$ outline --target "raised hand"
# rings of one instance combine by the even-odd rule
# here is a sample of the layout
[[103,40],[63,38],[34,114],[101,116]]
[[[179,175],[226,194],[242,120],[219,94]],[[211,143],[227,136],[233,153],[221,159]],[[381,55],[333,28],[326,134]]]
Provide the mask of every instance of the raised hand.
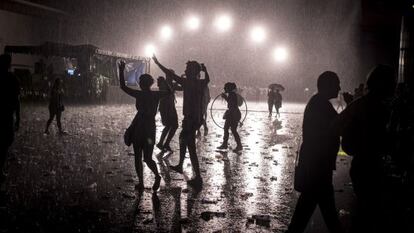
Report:
[[156,56],[154,55],[156,54],[153,54],[152,58],[154,62],[154,63],[158,64],[159,62]]

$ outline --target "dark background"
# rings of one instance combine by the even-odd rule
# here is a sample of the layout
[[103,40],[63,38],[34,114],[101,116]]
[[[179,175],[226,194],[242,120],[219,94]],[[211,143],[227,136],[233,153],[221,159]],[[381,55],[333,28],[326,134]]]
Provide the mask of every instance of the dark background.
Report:
[[[359,83],[364,82],[366,75],[375,64],[382,63],[398,66],[400,28],[402,11],[411,6],[409,1],[381,0],[321,0],[307,1],[299,0],[281,1],[259,0],[206,1],[126,0],[115,1],[83,0],[48,0],[12,1],[6,0],[1,3],[0,9],[26,15],[37,20],[32,22],[31,33],[26,33],[26,37],[31,36],[38,41],[49,41],[76,44],[92,44],[104,49],[136,55],[143,55],[143,48],[147,42],[152,41],[157,47],[157,53],[161,61],[182,74],[186,60],[194,59],[207,64],[214,83],[221,84],[227,81],[236,81],[239,86],[251,86],[264,87],[273,82],[281,83],[289,90],[284,93],[286,98],[294,100],[296,96],[302,96],[304,88],[308,87],[313,93],[317,75],[326,70],[336,71],[341,78],[343,91],[352,91]],[[222,35],[215,32],[211,26],[214,16],[222,11],[232,15],[234,24],[230,32]],[[266,42],[259,46],[254,46],[248,39],[248,31],[253,23],[260,23],[266,27],[268,34]],[[202,18],[201,30],[191,33],[184,30],[183,22],[188,13],[194,13]],[[171,24],[175,34],[173,40],[167,43],[160,43],[158,33],[160,26],[165,23]],[[289,59],[284,63],[277,63],[272,60],[271,51],[277,45],[285,46],[289,52]],[[10,41],[5,38],[3,44],[19,44],[19,40]],[[152,65],[151,74],[159,75],[159,71]],[[16,22],[10,21],[5,27],[13,27]],[[32,6],[27,3],[34,3],[44,7]]]

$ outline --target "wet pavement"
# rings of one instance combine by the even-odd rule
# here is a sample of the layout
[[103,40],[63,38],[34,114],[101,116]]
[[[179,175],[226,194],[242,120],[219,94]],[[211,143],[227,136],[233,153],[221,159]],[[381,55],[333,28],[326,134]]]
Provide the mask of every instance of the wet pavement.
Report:
[[[137,178],[135,173],[133,151],[123,143],[123,134],[135,114],[134,105],[99,105],[67,106],[61,122],[68,134],[60,137],[53,122],[50,135],[42,135],[48,114],[46,105],[35,105],[23,104],[21,128],[11,149],[6,183],[2,188],[2,206],[0,211],[2,222],[0,232],[218,232],[282,232],[286,230],[299,193],[294,191],[292,182],[295,158],[300,138],[304,104],[284,104],[279,120],[274,116],[269,119],[265,103],[248,103],[250,111],[239,131],[244,149],[241,153],[215,150],[221,143],[223,133],[221,128],[214,124],[210,115],[208,121],[209,131],[207,136],[200,137],[196,143],[204,185],[200,193],[187,186],[186,180],[192,178],[192,168],[188,157],[184,164],[184,176],[169,170],[168,165],[178,163],[178,131],[171,144],[175,152],[171,154],[164,154],[155,148],[153,158],[157,161],[162,177],[160,190],[154,196],[151,189],[154,177],[144,164],[145,190],[141,193],[136,191]],[[350,159],[346,156],[338,156],[338,170],[335,174],[335,186],[338,209],[343,223],[347,226],[353,201],[348,172]],[[317,210],[308,226],[307,232],[328,232]],[[219,123],[224,110],[213,110],[214,119]],[[157,114],[157,139],[162,127]],[[230,135],[230,145],[235,147],[235,143]]]

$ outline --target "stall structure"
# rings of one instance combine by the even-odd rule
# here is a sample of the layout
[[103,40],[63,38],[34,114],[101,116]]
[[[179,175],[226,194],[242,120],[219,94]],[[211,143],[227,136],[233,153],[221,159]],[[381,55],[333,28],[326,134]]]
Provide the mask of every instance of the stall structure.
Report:
[[92,45],[73,45],[47,42],[38,46],[13,46],[9,45],[5,46],[4,52],[16,56],[22,55],[31,57],[33,59],[22,59],[32,64],[22,64],[16,63],[14,58],[13,59],[12,69],[20,81],[22,89],[22,97],[35,100],[47,98],[51,85],[56,78],[60,78],[63,80],[66,99],[74,102],[85,102],[98,101],[102,102],[111,101],[112,96],[108,94],[108,89],[119,89],[118,67],[117,63],[123,59],[126,63],[126,74],[127,85],[135,85],[138,79],[141,74],[150,72],[150,58],[125,54],[121,53],[104,50]]

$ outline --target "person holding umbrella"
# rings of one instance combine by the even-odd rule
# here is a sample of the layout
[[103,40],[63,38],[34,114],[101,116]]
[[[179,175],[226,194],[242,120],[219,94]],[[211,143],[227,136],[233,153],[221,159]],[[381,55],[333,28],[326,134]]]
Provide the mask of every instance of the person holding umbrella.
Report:
[[284,90],[284,88],[282,85],[278,84],[271,84],[269,85],[268,96],[268,101],[269,117],[271,117],[272,116],[273,106],[275,107],[277,117],[280,117],[279,109],[281,108],[282,104],[282,96],[279,92]]

